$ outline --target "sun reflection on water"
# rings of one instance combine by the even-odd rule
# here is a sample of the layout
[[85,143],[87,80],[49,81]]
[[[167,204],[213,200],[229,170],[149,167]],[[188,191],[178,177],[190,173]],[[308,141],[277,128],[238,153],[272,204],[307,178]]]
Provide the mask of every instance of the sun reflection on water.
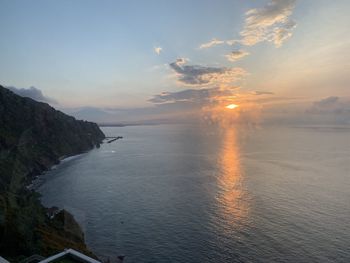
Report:
[[243,183],[243,174],[241,165],[239,147],[237,139],[237,132],[236,128],[231,126],[223,129],[223,138],[221,150],[218,157],[218,164],[221,172],[218,175],[218,182],[219,192],[217,198],[219,205],[219,212],[222,217],[228,224],[237,226],[245,220],[248,216],[249,209],[247,197],[244,190]]

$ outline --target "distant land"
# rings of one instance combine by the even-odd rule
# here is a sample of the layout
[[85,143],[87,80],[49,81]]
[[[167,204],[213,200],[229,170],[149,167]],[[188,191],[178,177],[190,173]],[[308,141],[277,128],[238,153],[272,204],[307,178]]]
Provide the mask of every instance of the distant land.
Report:
[[147,126],[156,125],[169,124],[173,124],[177,122],[166,121],[160,120],[155,120],[153,121],[148,121],[136,122],[114,123],[112,122],[108,123],[104,122],[100,123],[97,123],[99,127],[117,127],[136,126]]
[[46,215],[50,210],[41,205],[38,194],[27,187],[36,176],[49,169],[63,158],[85,152],[99,146],[105,136],[96,123],[78,120],[55,109],[46,103],[38,102],[32,99],[19,96],[0,85],[0,254],[7,259],[16,262],[34,254],[45,256],[62,251],[65,247],[71,247],[93,257],[93,253],[89,251],[85,243],[83,232],[72,216],[67,211],[61,210],[52,220]]

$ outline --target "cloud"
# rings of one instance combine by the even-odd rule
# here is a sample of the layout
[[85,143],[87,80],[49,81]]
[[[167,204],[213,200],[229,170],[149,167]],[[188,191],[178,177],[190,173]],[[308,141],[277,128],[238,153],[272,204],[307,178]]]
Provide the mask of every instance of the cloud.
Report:
[[284,41],[291,37],[293,28],[294,30],[296,23],[288,18],[292,15],[296,0],[271,0],[265,7],[257,9],[252,9],[247,12],[246,13],[245,25],[243,31],[241,32],[242,40],[242,44],[252,46],[260,42],[265,41],[273,42],[277,47],[281,46]]
[[190,60],[187,58],[180,58],[176,59],[176,62],[174,62],[178,65],[182,65],[185,64]]
[[[210,48],[214,46],[223,44],[232,45],[239,44],[249,46],[253,46],[260,42],[266,41],[274,43],[276,47],[280,47],[287,40],[292,36],[292,31],[296,26],[296,22],[290,19],[296,3],[296,0],[271,0],[265,7],[252,9],[247,11],[243,30],[240,33],[243,39],[239,40],[235,39],[227,40],[221,40],[214,38],[209,42],[201,44],[199,48],[204,49]],[[233,59],[235,61],[234,56]]]
[[43,95],[42,91],[41,90],[34,87],[25,88],[7,87],[5,88],[7,88],[16,94],[23,97],[28,97],[32,99],[37,101],[55,104],[57,104],[57,101],[53,99]]
[[206,49],[219,45],[224,44],[232,46],[233,45],[238,44],[242,41],[233,39],[229,40],[221,40],[214,38],[212,40],[206,43],[201,44],[199,47],[201,49]]
[[331,96],[324,99],[317,101],[314,102],[310,110],[308,110],[309,113],[324,114],[349,114],[350,112],[350,102],[348,101],[342,101],[339,97],[333,96]]
[[189,89],[176,92],[164,92],[160,94],[153,96],[149,101],[156,104],[172,103],[183,102],[187,102],[205,104],[203,103],[213,102],[222,98],[228,98],[234,96],[237,92],[238,87],[232,87],[221,89],[223,88],[214,87],[216,88],[196,89]]
[[242,41],[233,39],[231,40],[226,40],[225,42],[226,44],[231,46],[237,44],[238,44]]
[[250,53],[244,50],[235,50],[237,51],[232,51],[230,54],[226,55],[226,57],[228,60],[233,62],[238,60],[250,54]]
[[239,68],[215,67],[210,67],[198,65],[184,65],[187,63],[187,59],[179,58],[174,62],[169,64],[172,70],[174,70],[177,75],[179,82],[184,85],[189,85],[200,86],[214,84],[229,84],[241,79],[246,73],[245,69]]
[[296,26],[296,22],[291,20],[289,21],[281,27],[279,28],[275,28],[273,33],[272,35],[272,39],[276,47],[279,47],[287,40],[292,36],[292,31]]
[[339,100],[339,97],[333,96],[326,98],[319,101],[314,102],[314,106],[322,108],[327,107],[333,106],[337,104],[338,104]]
[[273,92],[265,91],[256,91],[252,92],[252,94],[257,95],[273,95],[274,93]]
[[154,47],[154,52],[159,55],[160,55],[160,54],[162,51],[163,50],[162,47]]
[[217,45],[224,44],[225,42],[225,41],[214,38],[212,40],[206,43],[201,44],[199,47],[200,49],[204,49],[212,47]]

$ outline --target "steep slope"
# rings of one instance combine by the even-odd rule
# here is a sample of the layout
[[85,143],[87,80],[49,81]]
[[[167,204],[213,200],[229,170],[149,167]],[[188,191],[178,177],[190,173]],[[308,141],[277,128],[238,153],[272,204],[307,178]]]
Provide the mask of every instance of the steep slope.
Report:
[[[80,121],[53,108],[49,105],[16,95],[0,85],[0,254],[16,259],[19,254],[24,256],[43,252],[43,239],[38,229],[46,229],[46,234],[51,227],[45,215],[45,209],[41,206],[36,193],[28,190],[26,187],[33,177],[48,169],[53,165],[59,162],[60,158],[84,152],[98,146],[105,136],[96,124],[85,121]],[[46,247],[46,251],[51,250]],[[84,247],[84,244],[78,245]]]

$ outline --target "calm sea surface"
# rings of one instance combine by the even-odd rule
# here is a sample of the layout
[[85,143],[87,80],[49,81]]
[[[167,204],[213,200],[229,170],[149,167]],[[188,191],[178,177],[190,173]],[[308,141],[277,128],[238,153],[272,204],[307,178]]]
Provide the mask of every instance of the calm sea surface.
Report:
[[242,128],[220,128],[201,126],[159,125],[116,128],[102,128],[107,136],[124,136],[124,139],[109,144],[105,143],[100,148],[63,162],[58,167],[44,175],[45,182],[40,188],[43,203],[48,206],[59,206],[73,213],[85,231],[87,243],[97,255],[114,259],[119,255],[126,255],[125,262],[350,262],[350,129],[338,127],[274,127],[254,129]]

